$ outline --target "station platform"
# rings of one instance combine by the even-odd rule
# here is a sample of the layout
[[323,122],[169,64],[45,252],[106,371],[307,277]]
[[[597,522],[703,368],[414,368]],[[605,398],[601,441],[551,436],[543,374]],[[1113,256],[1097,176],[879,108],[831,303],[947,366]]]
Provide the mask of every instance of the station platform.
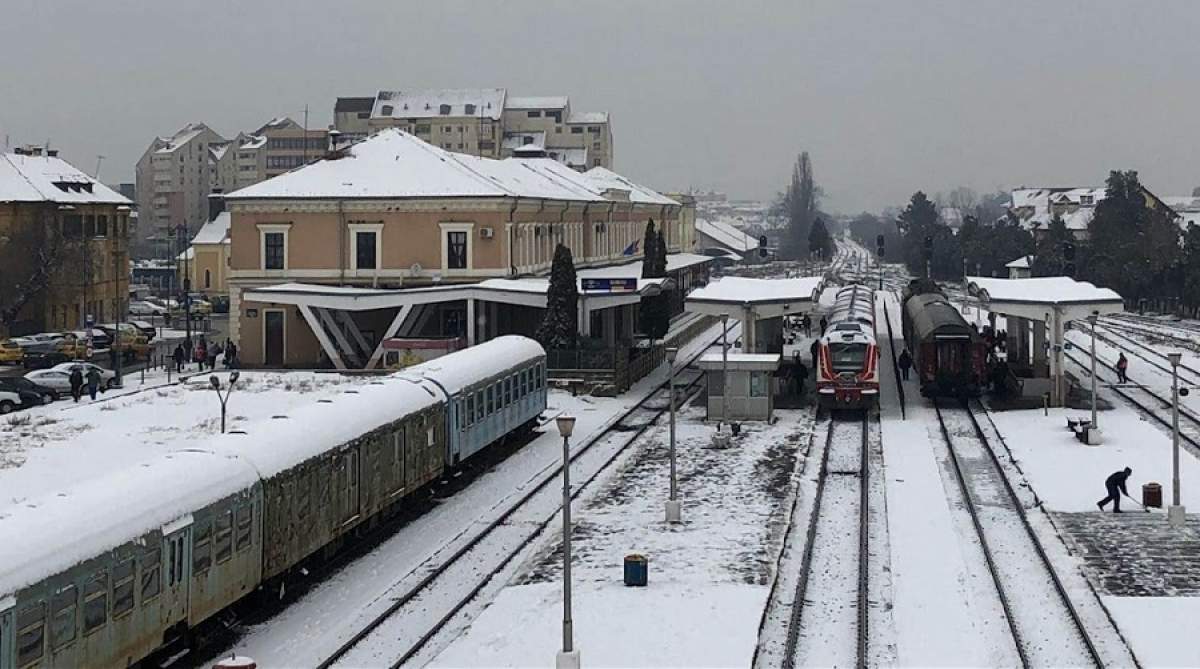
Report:
[[1051,512],[1052,518],[1072,548],[1082,559],[1086,574],[1095,587],[1104,594],[1123,597],[1200,597],[1200,516],[1189,515],[1186,531],[1178,531],[1170,527],[1165,518],[1165,511],[1156,509],[1148,513],[1126,500],[1121,514],[1094,512],[1069,513]]

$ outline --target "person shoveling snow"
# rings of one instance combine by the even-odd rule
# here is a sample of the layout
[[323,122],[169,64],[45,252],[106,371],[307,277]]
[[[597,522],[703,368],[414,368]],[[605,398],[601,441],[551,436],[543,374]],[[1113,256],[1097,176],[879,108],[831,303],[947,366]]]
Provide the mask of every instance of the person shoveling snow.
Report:
[[1126,467],[1122,470],[1111,474],[1105,481],[1106,490],[1108,494],[1107,497],[1098,502],[1097,505],[1102,512],[1110,500],[1113,504],[1113,513],[1121,513],[1120,504],[1120,494],[1128,495],[1126,487],[1126,482],[1132,471],[1130,467]]

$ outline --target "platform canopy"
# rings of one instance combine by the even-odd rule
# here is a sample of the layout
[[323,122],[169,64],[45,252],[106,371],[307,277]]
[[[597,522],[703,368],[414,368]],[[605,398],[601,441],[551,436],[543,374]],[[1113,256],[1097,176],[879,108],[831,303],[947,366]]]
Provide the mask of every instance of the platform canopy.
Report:
[[1097,287],[1091,283],[1078,281],[1069,277],[1050,277],[1015,279],[980,277],[967,277],[968,292],[992,312],[1036,320],[1046,320],[1049,313],[1056,312],[1066,321],[1081,320],[1094,312],[1100,315],[1123,312],[1124,308],[1121,296],[1111,289]]
[[824,277],[817,276],[788,279],[763,279],[740,277],[723,277],[691,292],[686,299],[687,311],[719,316],[724,314],[736,318],[743,318],[747,310],[752,312],[756,319],[776,318],[784,315],[809,312],[814,309],[824,288]]

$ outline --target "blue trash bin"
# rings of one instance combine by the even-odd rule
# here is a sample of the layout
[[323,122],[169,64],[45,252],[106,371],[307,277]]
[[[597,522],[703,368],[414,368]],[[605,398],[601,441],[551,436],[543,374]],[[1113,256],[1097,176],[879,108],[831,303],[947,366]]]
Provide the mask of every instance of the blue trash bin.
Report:
[[645,556],[638,554],[631,554],[624,557],[624,584],[627,586],[643,587],[647,585],[648,579],[648,561]]

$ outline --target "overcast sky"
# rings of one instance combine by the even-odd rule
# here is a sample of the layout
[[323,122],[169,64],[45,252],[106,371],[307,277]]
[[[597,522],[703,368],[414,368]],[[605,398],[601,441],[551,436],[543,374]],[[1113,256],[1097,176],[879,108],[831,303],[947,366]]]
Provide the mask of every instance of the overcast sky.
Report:
[[132,180],[134,164],[155,134],[170,134],[189,121],[204,121],[227,137],[310,106],[312,128],[330,124],[335,97],[408,87],[507,87],[511,95],[569,94],[574,109],[611,111],[617,170],[658,189],[717,188],[735,197],[768,198],[785,184],[797,152],[808,149],[830,210],[857,212],[902,203],[916,188],[937,193],[963,184],[982,191],[1028,184],[1101,184],[1109,169],[1136,169],[1158,194],[1189,194],[1200,182],[1200,1],[906,0],[851,0],[586,2],[361,0],[282,2],[247,0],[4,0],[0,77],[0,134],[13,144],[50,142],[89,174],[102,153],[104,182]]

